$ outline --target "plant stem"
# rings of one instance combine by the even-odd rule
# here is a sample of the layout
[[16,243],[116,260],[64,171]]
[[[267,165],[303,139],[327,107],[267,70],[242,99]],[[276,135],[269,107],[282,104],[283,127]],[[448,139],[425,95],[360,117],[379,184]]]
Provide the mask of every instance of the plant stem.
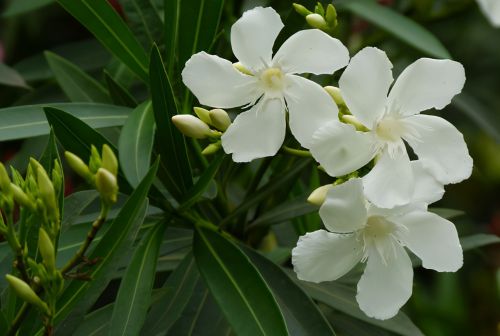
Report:
[[282,152],[292,155],[302,157],[306,157],[308,158],[312,156],[311,154],[308,150],[304,150],[294,149],[286,146],[282,146],[281,149]]

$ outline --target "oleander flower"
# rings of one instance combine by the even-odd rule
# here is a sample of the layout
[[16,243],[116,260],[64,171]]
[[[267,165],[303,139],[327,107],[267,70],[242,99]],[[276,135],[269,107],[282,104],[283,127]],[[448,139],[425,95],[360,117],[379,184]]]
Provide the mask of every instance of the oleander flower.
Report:
[[477,0],[479,6],[484,15],[485,15],[492,25],[496,27],[500,27],[500,1],[496,0]]
[[330,74],[348,64],[349,57],[348,51],[340,41],[317,29],[304,30],[296,33],[286,40],[273,57],[272,50],[276,38],[283,27],[280,17],[272,8],[257,7],[246,12],[231,28],[231,42],[233,53],[239,61],[235,66],[230,62],[217,56],[201,52],[194,55],[188,61],[182,73],[183,82],[194,94],[202,104],[219,108],[250,107],[247,111],[240,113],[222,137],[222,144],[226,153],[232,153],[234,162],[246,162],[259,158],[276,154],[284,140],[286,128],[286,109],[289,114],[289,123],[292,133],[304,147],[309,148],[313,132],[327,120],[337,116],[338,110],[332,100],[320,85],[312,81],[296,75],[301,73]]
[[[296,247],[292,251],[292,263],[299,279],[316,283],[326,281],[336,280],[345,274],[361,261],[367,264],[358,283],[356,299],[362,311],[368,316],[379,319],[393,318],[410,297],[412,292],[413,272],[412,264],[405,247],[422,260],[423,267],[441,272],[455,272],[462,266],[463,260],[462,250],[455,226],[449,221],[427,211],[422,200],[433,201],[443,187],[431,175],[417,177],[423,186],[413,197],[419,202],[391,209],[381,209],[368,202],[363,194],[363,184],[360,178],[353,179],[331,188],[319,212],[327,230],[319,230],[300,237]],[[426,172],[420,167],[416,167],[421,173]]]
[[432,108],[441,109],[448,105],[456,94],[460,93],[465,81],[464,67],[456,61],[421,58],[406,68],[395,82],[389,94],[389,89],[393,81],[391,63],[384,52],[376,48],[367,47],[353,57],[340,79],[339,87],[346,104],[352,114],[368,131],[357,131],[353,125],[341,123],[334,118],[315,132],[310,149],[313,156],[331,176],[341,176],[361,168],[376,156],[378,159],[373,169],[363,178],[364,188],[367,198],[377,206],[387,208],[408,203],[415,187],[415,183],[405,142],[411,147],[422,163],[441,184],[457,183],[469,177],[472,171],[472,161],[462,135],[454,126],[443,118],[418,113]]

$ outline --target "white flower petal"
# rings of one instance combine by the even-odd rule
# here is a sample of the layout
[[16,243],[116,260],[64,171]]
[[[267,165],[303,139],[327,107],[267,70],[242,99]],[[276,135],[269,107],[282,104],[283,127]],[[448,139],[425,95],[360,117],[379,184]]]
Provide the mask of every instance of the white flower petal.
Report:
[[435,202],[439,200],[443,197],[445,191],[442,183],[438,182],[430,172],[424,168],[422,163],[419,159],[415,161],[411,161],[411,165],[415,182],[415,187],[411,201],[414,203],[421,203],[430,204]]
[[321,86],[314,82],[303,77],[292,75],[287,75],[286,78],[289,83],[284,93],[289,113],[289,125],[292,133],[303,147],[309,148],[312,142],[313,133],[320,127],[332,120],[338,120],[338,108],[326,91]]
[[356,298],[361,310],[370,317],[378,319],[388,319],[396,315],[401,307],[407,302],[410,297],[412,292],[413,272],[411,261],[403,247],[396,243],[394,249],[394,253],[389,254],[385,261],[381,257],[379,253],[372,247],[368,257],[366,268],[357,286],[358,290]]
[[440,60],[425,58],[421,58],[410,65],[402,72],[396,81],[389,95],[388,111],[394,113],[405,116],[409,116],[432,108],[441,109],[448,105],[454,96],[461,92],[465,82],[465,71],[463,66],[459,62],[448,60]]
[[233,161],[238,162],[248,162],[254,159],[275,155],[281,146],[285,136],[286,127],[284,107],[279,99],[271,99],[269,100],[263,100],[249,110],[245,112],[240,113],[222,136],[222,145],[226,154],[232,154]]
[[276,38],[283,27],[284,26],[278,13],[270,7],[256,7],[243,13],[242,17],[235,22],[231,29],[231,43],[233,52],[238,60],[245,66],[254,70],[259,70],[266,64],[271,64],[272,56],[272,49]]
[[375,123],[383,114],[386,106],[387,96],[390,86],[393,81],[392,72],[392,64],[389,60],[384,52],[376,48],[370,47],[366,47],[356,54],[352,59],[339,80],[339,87],[346,104],[351,112],[362,124],[371,129],[373,128]]
[[368,174],[363,177],[363,181],[365,192],[367,199],[378,207],[387,208],[391,208],[397,206],[404,205],[410,202],[414,187],[414,180],[409,158],[405,149],[394,152],[393,156],[389,155],[387,150],[384,151],[372,170]]
[[292,263],[298,279],[318,283],[318,282],[336,280],[353,268],[361,259],[363,252],[361,243],[357,240],[355,235],[340,235],[328,232],[324,230],[320,230],[306,234],[298,239],[297,245],[292,251]]
[[478,4],[485,16],[486,16],[493,26],[498,27],[500,27],[500,2],[497,0],[477,0]]
[[436,116],[424,115],[415,115],[405,119],[405,122],[419,134],[418,138],[410,137],[405,139],[413,149],[422,163],[424,167],[430,171],[438,181],[444,184],[457,183],[471,176],[473,165],[473,161],[468,152],[467,146],[461,133],[450,123],[444,119]]
[[409,232],[405,236],[405,240],[406,246],[422,260],[422,267],[442,272],[455,272],[463,265],[463,253],[455,226],[449,221],[433,213],[421,211],[415,211],[394,219],[399,224],[405,225]]
[[182,78],[184,83],[193,93],[198,99],[201,104],[221,108],[230,108],[245,105],[254,101],[259,96],[258,88],[255,77],[242,74],[234,68],[231,62],[214,55],[210,55],[204,52],[200,52],[192,56],[186,63],[186,65],[182,72]]
[[332,186],[328,192],[325,201],[319,211],[320,216],[326,228],[331,232],[344,233],[353,232],[364,227],[367,220],[367,215],[366,202],[363,191],[362,180],[357,178],[346,181],[340,185]]
[[374,137],[369,133],[356,131],[354,126],[336,121],[331,121],[316,131],[313,136],[313,140],[310,147],[311,155],[321,164],[328,174],[335,177],[344,175],[352,172],[362,167],[366,164],[375,156],[374,143]]
[[285,41],[273,58],[273,66],[280,66],[285,73],[302,73],[325,74],[331,74],[335,71],[346,66],[349,61],[349,53],[346,47],[340,41],[317,29],[310,29],[297,32]]

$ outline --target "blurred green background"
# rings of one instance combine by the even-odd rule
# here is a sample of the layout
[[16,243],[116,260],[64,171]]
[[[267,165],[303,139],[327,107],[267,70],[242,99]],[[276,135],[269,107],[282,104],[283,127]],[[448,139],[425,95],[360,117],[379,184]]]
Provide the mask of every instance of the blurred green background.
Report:
[[[379,3],[417,22],[435,35],[442,42],[453,58],[465,65],[467,80],[463,93],[439,114],[453,123],[463,132],[475,163],[473,175],[469,180],[458,185],[447,186],[444,199],[434,206],[464,211],[454,221],[461,235],[476,233],[492,233],[500,236],[500,28],[493,28],[473,0],[386,0]],[[82,26],[50,0],[0,0],[0,62],[12,68],[16,72],[0,67],[0,107],[19,105],[68,101],[58,86],[43,55],[44,50],[50,50],[66,58],[101,80],[102,67],[119,76],[123,82],[133,83],[132,75],[118,67],[108,52],[100,46]],[[498,293],[500,286],[500,246],[498,244],[465,253],[465,266],[457,273],[447,274],[427,271],[420,268],[416,271],[413,296],[406,309],[413,321],[428,335],[444,336],[469,335],[500,335],[500,302]],[[339,26],[335,34],[350,48],[351,55],[366,45],[375,45],[387,52],[398,72],[417,58],[428,56],[364,18],[339,9]],[[229,27],[245,9],[259,5],[271,5],[289,19],[287,29],[298,30],[305,27],[303,18],[293,12],[290,1],[227,1],[222,21],[224,30],[221,39],[228,39]],[[29,155],[38,155],[46,142],[37,138],[22,141],[0,143],[0,159],[20,168],[25,164]],[[226,48],[218,48],[217,54],[231,58],[231,51]],[[123,15],[119,1],[109,1]],[[312,1],[297,1],[311,8]],[[135,95],[139,97],[145,93],[136,90]]]

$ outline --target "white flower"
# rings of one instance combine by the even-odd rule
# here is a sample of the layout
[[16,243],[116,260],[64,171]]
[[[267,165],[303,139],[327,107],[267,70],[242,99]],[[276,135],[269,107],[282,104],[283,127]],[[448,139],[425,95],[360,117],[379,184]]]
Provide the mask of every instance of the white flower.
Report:
[[375,48],[364,48],[353,58],[341,77],[339,83],[341,94],[354,117],[370,131],[358,132],[351,124],[344,124],[334,119],[316,131],[310,148],[312,154],[331,176],[341,176],[360,168],[378,155],[378,160],[372,170],[363,179],[365,192],[369,200],[378,206],[387,208],[408,203],[415,186],[414,179],[404,141],[408,143],[426,168],[443,184],[457,183],[469,177],[472,170],[472,161],[461,133],[449,122],[437,116],[419,115],[419,112],[433,108],[441,109],[450,103],[452,98],[461,91],[465,80],[464,68],[460,63],[448,60],[440,60],[421,58],[406,68],[399,77],[388,94],[389,89],[393,81],[391,63],[384,52]]
[[[312,282],[318,282],[336,280],[345,274],[361,261],[366,263],[365,270],[358,283],[356,299],[363,312],[372,318],[385,319],[392,318],[410,297],[412,292],[413,270],[411,261],[404,247],[409,249],[422,260],[422,267],[442,272],[454,272],[462,266],[463,256],[456,229],[452,223],[427,210],[421,203],[390,209],[377,208],[365,200],[361,178],[355,178],[330,189],[325,202],[320,209],[320,215],[327,230],[319,230],[300,237],[296,247],[292,251],[292,263],[299,279]],[[422,196],[429,195],[423,191],[436,190],[430,194],[439,193],[442,186],[430,177],[419,175],[424,188],[414,196],[422,201]],[[412,163],[418,165],[417,161]]]
[[193,55],[186,65],[182,73],[183,81],[199,100],[201,104],[221,108],[245,107],[252,106],[249,110],[238,115],[222,137],[222,144],[226,153],[232,153],[234,162],[247,162],[257,158],[275,155],[284,141],[286,127],[285,108],[288,108],[290,129],[297,139],[304,147],[309,148],[313,132],[327,120],[337,116],[338,110],[327,93],[316,83],[294,74],[302,73],[323,74],[330,74],[346,65],[349,59],[348,51],[340,41],[319,30],[314,29],[301,31],[291,36],[272,57],[272,50],[274,42],[283,26],[280,16],[271,8],[257,7],[245,13],[231,28],[231,43],[234,54],[247,74],[235,69],[230,61],[202,52]]
[[477,0],[478,4],[485,16],[486,16],[493,26],[498,27],[500,27],[500,1],[496,0]]

